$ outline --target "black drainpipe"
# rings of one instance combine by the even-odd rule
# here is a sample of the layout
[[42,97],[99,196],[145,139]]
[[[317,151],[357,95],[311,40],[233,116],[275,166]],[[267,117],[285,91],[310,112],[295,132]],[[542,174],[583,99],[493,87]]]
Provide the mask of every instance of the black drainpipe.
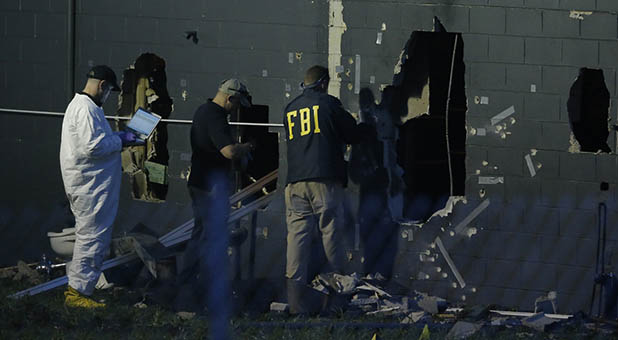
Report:
[[75,6],[76,0],[68,0],[67,23],[67,96],[69,101],[73,98],[75,89],[74,85],[75,63]]

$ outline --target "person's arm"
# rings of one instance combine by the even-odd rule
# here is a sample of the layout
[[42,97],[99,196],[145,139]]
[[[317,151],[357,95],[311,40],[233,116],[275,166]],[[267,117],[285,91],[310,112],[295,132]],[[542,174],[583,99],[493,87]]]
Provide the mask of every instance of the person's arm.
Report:
[[84,155],[90,158],[101,158],[113,153],[121,151],[122,147],[122,142],[119,136],[113,133],[109,133],[110,130],[105,128],[104,124],[109,124],[104,119],[102,120],[86,108],[81,108],[75,113],[74,120],[74,134],[80,148]]
[[236,159],[244,156],[250,152],[253,148],[253,145],[249,143],[242,143],[244,144],[235,143],[231,135],[230,127],[226,120],[222,117],[218,117],[211,121],[207,122],[209,135],[214,145],[226,159]]
[[333,119],[341,136],[345,143],[350,144],[356,144],[364,141],[368,141],[376,137],[376,131],[374,127],[366,123],[362,123],[358,124],[351,114],[344,109],[343,106],[339,100],[333,97],[330,106],[333,111]]

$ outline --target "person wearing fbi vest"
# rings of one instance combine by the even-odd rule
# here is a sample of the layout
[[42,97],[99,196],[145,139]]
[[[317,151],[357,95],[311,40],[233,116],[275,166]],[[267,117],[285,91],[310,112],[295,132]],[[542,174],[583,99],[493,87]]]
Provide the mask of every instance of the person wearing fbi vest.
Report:
[[288,301],[291,314],[309,314],[311,309],[304,292],[309,280],[308,266],[310,259],[312,237],[316,232],[321,238],[326,257],[333,271],[341,273],[343,264],[343,252],[341,234],[344,222],[344,185],[347,181],[346,164],[344,158],[345,145],[358,143],[368,137],[375,136],[375,128],[365,124],[357,124],[354,118],[343,107],[340,101],[327,93],[329,81],[328,68],[317,65],[308,69],[304,77],[303,93],[289,103],[285,109],[283,120],[285,126],[287,147],[287,178],[285,190],[286,219],[287,227],[287,257],[286,272]]

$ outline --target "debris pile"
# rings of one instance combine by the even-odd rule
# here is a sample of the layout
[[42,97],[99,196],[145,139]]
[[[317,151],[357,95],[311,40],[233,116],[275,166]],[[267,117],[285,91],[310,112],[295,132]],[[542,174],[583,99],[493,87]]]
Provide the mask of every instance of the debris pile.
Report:
[[[501,310],[493,306],[471,306],[451,307],[445,299],[416,291],[404,291],[392,283],[384,288],[380,285],[387,282],[367,277],[360,279],[357,275],[319,274],[310,284],[313,289],[331,298],[346,296],[348,303],[344,313],[351,315],[373,315],[395,319],[399,323],[422,329],[428,339],[430,332],[441,331],[448,332],[445,339],[465,339],[475,334],[492,337],[499,332],[506,330],[512,331],[524,337],[540,332],[555,335],[571,336],[579,332],[582,336],[591,331],[615,335],[617,330],[615,322],[590,318],[581,312],[574,315],[557,315],[557,293],[552,291],[536,300],[534,308],[535,312],[521,312]],[[285,313],[289,310],[286,303],[272,302],[270,312]]]

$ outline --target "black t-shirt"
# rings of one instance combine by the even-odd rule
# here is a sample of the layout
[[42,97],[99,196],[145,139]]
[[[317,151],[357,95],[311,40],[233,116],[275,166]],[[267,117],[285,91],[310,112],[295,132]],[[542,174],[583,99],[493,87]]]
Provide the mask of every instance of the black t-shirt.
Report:
[[194,116],[190,137],[192,150],[191,169],[188,185],[192,186],[205,190],[209,190],[212,186],[212,182],[213,177],[220,178],[221,175],[226,176],[230,168],[230,160],[224,157],[220,151],[224,146],[234,144],[227,118],[228,112],[218,105],[209,100],[206,104],[201,105],[197,110]]
[[288,104],[284,112],[283,121],[285,126],[287,145],[287,160],[288,166],[287,183],[316,179],[337,179],[343,183],[347,183],[346,167],[344,156],[345,145],[358,143],[368,138],[375,138],[375,129],[367,124],[356,124],[355,120],[343,107],[338,99],[325,93],[310,89],[306,89],[301,95]]

